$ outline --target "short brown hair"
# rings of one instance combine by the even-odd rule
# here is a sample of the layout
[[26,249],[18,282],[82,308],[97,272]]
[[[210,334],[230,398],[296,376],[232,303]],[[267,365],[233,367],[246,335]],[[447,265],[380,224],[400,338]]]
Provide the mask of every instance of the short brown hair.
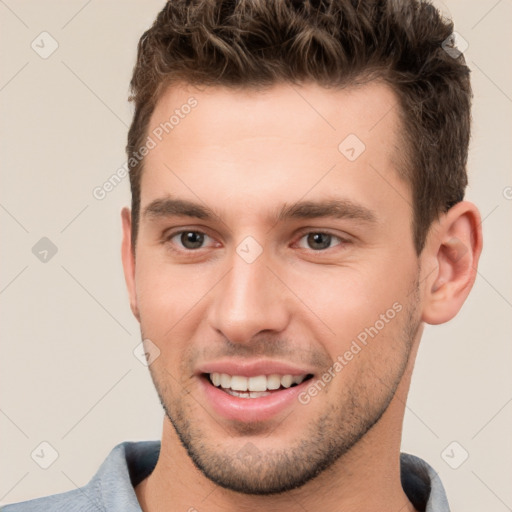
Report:
[[421,253],[430,225],[440,214],[463,199],[467,181],[466,165],[470,131],[471,89],[468,70],[462,54],[453,49],[453,23],[445,18],[427,1],[413,0],[170,0],[162,9],[151,28],[144,33],[139,41],[137,59],[130,85],[135,108],[126,148],[129,160],[132,197],[132,239],[135,246],[140,212],[140,186],[143,161],[131,158],[145,142],[149,122],[158,99],[167,86],[181,82],[193,85],[262,88],[282,82],[295,83],[314,82],[326,87],[347,86],[356,81],[378,79],[391,86],[398,98],[405,145],[400,172],[411,185],[413,201],[413,235],[417,254]]

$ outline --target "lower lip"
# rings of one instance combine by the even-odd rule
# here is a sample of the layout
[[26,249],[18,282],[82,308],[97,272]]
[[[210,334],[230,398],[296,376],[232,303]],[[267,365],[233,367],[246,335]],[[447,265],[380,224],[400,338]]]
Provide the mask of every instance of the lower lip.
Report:
[[242,398],[231,395],[212,384],[207,377],[203,375],[200,379],[201,384],[208,401],[219,415],[227,419],[243,422],[251,422],[264,421],[269,419],[288,408],[294,404],[298,404],[298,396],[309,384],[310,378],[300,384],[289,388],[273,392],[269,395],[256,398]]

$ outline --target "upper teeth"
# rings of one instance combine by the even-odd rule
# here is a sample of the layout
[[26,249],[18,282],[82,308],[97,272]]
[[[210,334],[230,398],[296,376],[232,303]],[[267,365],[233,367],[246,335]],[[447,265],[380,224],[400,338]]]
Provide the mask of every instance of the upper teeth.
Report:
[[300,384],[307,376],[306,374],[293,376],[288,374],[284,375],[273,374],[268,376],[262,375],[251,377],[240,376],[236,375],[232,376],[227,374],[214,372],[209,374],[211,380],[215,386],[220,386],[226,389],[230,389],[238,391],[257,391],[276,390],[281,386],[288,388],[293,384]]

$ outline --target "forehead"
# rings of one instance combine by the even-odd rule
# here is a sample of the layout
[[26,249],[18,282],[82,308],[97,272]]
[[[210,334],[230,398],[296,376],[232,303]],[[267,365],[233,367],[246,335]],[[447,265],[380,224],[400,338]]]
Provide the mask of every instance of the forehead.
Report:
[[[400,131],[397,100],[392,90],[383,83],[372,82],[365,85],[340,89],[327,89],[315,84],[298,86],[285,83],[273,86],[262,91],[221,87],[211,87],[201,90],[185,85],[169,87],[158,101],[146,132],[154,141],[154,147],[145,158],[141,187],[141,208],[158,198],[171,194],[187,199],[206,201],[219,211],[229,206],[232,212],[277,208],[286,202],[297,201],[307,194],[309,199],[317,199],[327,194],[357,199],[362,205],[369,196],[372,208],[382,202],[395,201],[397,190],[404,183],[393,183],[399,179],[394,160],[399,151]],[[383,187],[383,179],[393,185]],[[402,190],[401,195],[407,195],[408,190]]]
[[[172,129],[161,134],[168,140],[180,145],[193,145],[232,144],[243,139],[276,137],[291,143],[302,144],[312,144],[336,148],[345,135],[354,134],[365,143],[372,142],[372,132],[384,143],[395,145],[399,129],[398,105],[396,96],[390,87],[381,82],[374,81],[367,84],[336,89],[322,87],[315,83],[309,83],[301,86],[287,83],[276,84],[263,90],[229,88],[225,87],[207,87],[200,90],[185,84],[174,85],[166,89],[158,101],[149,124],[148,134],[171,120]],[[190,140],[190,133],[193,129],[194,139]],[[196,105],[189,108],[191,103]]]

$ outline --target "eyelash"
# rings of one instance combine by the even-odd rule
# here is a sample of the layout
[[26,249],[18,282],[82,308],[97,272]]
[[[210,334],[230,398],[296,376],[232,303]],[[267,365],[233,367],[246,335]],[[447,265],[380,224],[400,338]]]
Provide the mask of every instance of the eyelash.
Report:
[[[313,234],[318,234],[327,235],[340,242],[334,246],[323,249],[316,250],[312,249],[305,249],[313,253],[324,253],[331,249],[351,243],[347,238],[343,238],[328,231],[314,230],[301,232],[298,242],[308,235]],[[190,229],[184,229],[167,234],[164,238],[163,243],[172,245],[171,240],[176,237],[184,233],[192,233],[204,235],[207,237],[212,238],[206,233],[198,230]],[[190,253],[200,252],[205,247],[201,247],[197,249],[190,249],[184,248],[176,249],[171,247],[172,251]]]

